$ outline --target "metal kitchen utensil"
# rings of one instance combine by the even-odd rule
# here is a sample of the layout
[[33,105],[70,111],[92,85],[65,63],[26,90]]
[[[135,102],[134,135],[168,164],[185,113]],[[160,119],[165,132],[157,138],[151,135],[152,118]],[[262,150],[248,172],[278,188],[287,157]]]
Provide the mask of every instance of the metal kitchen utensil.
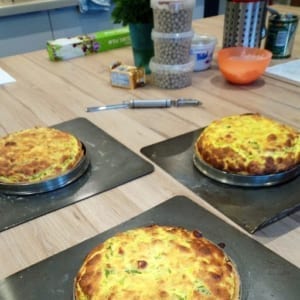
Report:
[[[238,270],[242,293],[239,300],[251,300],[255,299],[264,300],[299,299],[299,290],[300,272],[298,268],[260,243],[206,210],[190,199],[183,196],[176,196],[145,212],[121,224],[50,257],[10,276],[0,281],[0,299],[22,300],[26,299],[35,300],[71,300],[75,277],[85,257],[92,249],[118,232],[122,232],[134,228],[155,224],[184,227],[190,230],[198,230],[202,232],[203,236],[217,244],[221,242],[225,245],[225,252],[234,262]],[[40,274],[48,274],[43,276]]]
[[180,98],[174,100],[170,99],[138,100],[123,101],[122,103],[102,106],[88,107],[85,112],[94,112],[99,111],[116,109],[129,108],[167,108],[172,106],[176,107],[189,106],[197,106],[201,104],[203,104],[198,100],[194,99],[190,99]]
[[[154,166],[139,155],[129,149],[86,118],[79,117],[65,122],[54,125],[53,127],[70,133],[74,135],[85,145],[90,163],[88,168],[85,173],[73,182],[61,188],[51,191],[43,193],[22,195],[17,195],[5,194],[0,190],[0,232],[4,231],[57,210],[79,202],[95,195],[99,194],[146,175],[154,171]],[[0,299],[3,299],[1,292],[0,293]],[[33,300],[34,297],[27,298]],[[48,298],[41,297],[44,300]]]
[[267,1],[261,1],[257,0],[249,1],[242,1],[236,0],[234,1],[227,1],[226,9],[225,14],[224,29],[223,40],[223,47],[233,47],[237,46],[252,47],[260,47],[261,39],[264,38],[266,30],[265,28],[265,24],[267,8]]
[[215,168],[206,163],[205,161],[200,159],[194,154],[193,159],[194,166],[202,173],[210,178],[223,183],[236,186],[253,187],[263,187],[276,185],[281,184],[290,180],[296,177],[300,174],[300,166],[297,166],[287,171],[274,174],[262,175],[249,175],[231,174]]
[[63,187],[73,182],[83,175],[87,170],[89,166],[90,162],[89,156],[85,146],[82,142],[82,146],[84,151],[84,155],[75,167],[60,175],[55,177],[48,178],[48,179],[32,183],[0,183],[0,193],[12,195],[29,195],[43,193],[53,191]]
[[[197,139],[204,128],[193,131],[142,148],[141,152],[153,162],[182,184],[209,204],[229,218],[248,232],[253,233],[262,228],[275,222],[300,209],[299,197],[300,193],[300,176],[278,185],[257,187],[237,186],[221,183],[208,177],[197,169],[194,165],[192,157],[194,152],[194,145]],[[257,298],[250,297],[253,300]]]

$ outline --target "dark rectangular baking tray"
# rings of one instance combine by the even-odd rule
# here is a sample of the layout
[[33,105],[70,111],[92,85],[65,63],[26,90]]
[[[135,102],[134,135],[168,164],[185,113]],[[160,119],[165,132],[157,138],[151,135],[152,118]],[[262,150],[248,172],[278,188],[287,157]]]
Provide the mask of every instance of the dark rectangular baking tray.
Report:
[[49,192],[33,195],[27,195],[23,196],[0,193],[0,231],[10,228],[55,210],[59,209],[115,187],[145,175],[153,171],[153,166],[143,158],[133,152],[85,118],[78,118],[53,126],[54,127],[71,133],[78,137],[84,144],[87,150],[90,161],[90,166],[86,173],[77,180],[70,184],[60,189]]
[[209,178],[196,169],[193,163],[193,158],[194,144],[202,129],[200,129],[142,148],[141,152],[147,157],[171,175],[177,180],[202,198],[236,223],[249,232],[252,233],[300,209],[300,175],[292,180],[279,185],[267,187],[242,187],[225,184]]
[[236,263],[242,281],[242,300],[299,300],[299,292],[300,272],[298,268],[274,253],[257,242],[226,223],[184,196],[176,196],[130,220],[75,246],[0,281],[0,299],[21,300],[27,299],[34,300],[72,300],[73,280],[86,255],[92,248],[117,232],[123,231],[132,228],[153,224],[180,226],[193,230],[195,229],[201,231],[205,237],[216,243],[225,243],[225,251]]

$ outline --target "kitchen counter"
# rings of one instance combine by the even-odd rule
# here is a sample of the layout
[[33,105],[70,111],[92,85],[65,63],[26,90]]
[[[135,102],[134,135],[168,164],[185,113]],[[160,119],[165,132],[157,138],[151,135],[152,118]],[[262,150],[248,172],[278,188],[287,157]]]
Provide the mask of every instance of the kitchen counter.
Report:
[[16,15],[25,13],[29,13],[39,11],[48,10],[67,7],[79,5],[77,0],[0,0],[0,17],[7,16]]
[[[166,90],[155,87],[150,82],[145,87],[132,90],[111,87],[109,80],[109,64],[119,59],[128,64],[133,64],[131,48],[127,47],[58,63],[50,62],[46,50],[32,52],[0,59],[0,67],[16,79],[15,83],[0,86],[0,137],[14,131],[36,126],[50,126],[79,117],[86,118],[140,156],[141,148],[205,126],[215,119],[228,115],[252,112],[258,112],[300,129],[300,88],[298,84],[266,76],[251,85],[237,86],[227,83],[221,75],[214,59],[211,69],[193,74],[192,86],[177,90]],[[198,196],[177,181],[156,165],[154,172],[110,190],[24,223],[0,233],[0,278],[4,278],[44,259],[80,243],[157,205],[176,195],[185,195],[220,218],[300,268],[300,229],[299,225],[300,211],[296,212],[250,235]],[[198,107],[159,109],[113,110],[96,113],[85,113],[85,107],[90,106],[112,104],[135,98],[142,99],[179,98],[182,97],[201,99],[203,105]],[[223,15],[194,21],[194,32],[214,34],[218,39],[218,50],[222,43]],[[298,27],[292,58],[300,58],[300,31]],[[281,11],[300,13],[300,8],[276,6]],[[286,60],[277,61],[273,60],[272,65]]]

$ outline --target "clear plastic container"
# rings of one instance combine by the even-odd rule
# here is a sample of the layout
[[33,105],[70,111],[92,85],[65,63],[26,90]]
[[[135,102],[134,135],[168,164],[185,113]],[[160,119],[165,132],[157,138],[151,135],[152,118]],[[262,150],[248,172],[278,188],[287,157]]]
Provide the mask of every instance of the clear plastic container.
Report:
[[214,36],[206,34],[199,35],[195,34],[192,40],[192,43],[190,51],[191,56],[194,58],[195,63],[194,67],[194,71],[200,71],[208,69],[211,65],[215,48],[217,42],[217,38]]
[[181,64],[185,64],[189,62],[190,58],[190,53],[192,40],[194,33],[191,31],[180,33],[163,33],[152,30],[152,37],[154,44],[154,48],[155,60],[157,63],[171,65]]
[[154,29],[159,32],[171,33],[182,32],[186,32],[191,30],[192,26],[193,11],[195,6],[195,0],[169,0],[165,1],[159,0],[151,0],[151,6],[153,10],[154,24]]
[[156,86],[167,89],[177,89],[186,87],[192,85],[192,76],[194,65],[194,60],[191,58],[189,62],[185,64],[171,65],[160,64],[155,61],[155,56],[150,61],[149,67],[152,73],[152,77],[153,83]]

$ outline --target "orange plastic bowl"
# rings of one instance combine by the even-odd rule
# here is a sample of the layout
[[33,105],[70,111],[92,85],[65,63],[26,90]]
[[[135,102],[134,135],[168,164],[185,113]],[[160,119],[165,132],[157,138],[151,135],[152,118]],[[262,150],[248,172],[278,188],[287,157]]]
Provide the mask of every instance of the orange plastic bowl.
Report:
[[217,57],[219,68],[222,74],[229,82],[237,84],[248,84],[256,80],[262,75],[269,64],[272,57],[272,53],[267,50],[259,48],[237,47],[231,47],[229,48],[223,48],[217,53]]

